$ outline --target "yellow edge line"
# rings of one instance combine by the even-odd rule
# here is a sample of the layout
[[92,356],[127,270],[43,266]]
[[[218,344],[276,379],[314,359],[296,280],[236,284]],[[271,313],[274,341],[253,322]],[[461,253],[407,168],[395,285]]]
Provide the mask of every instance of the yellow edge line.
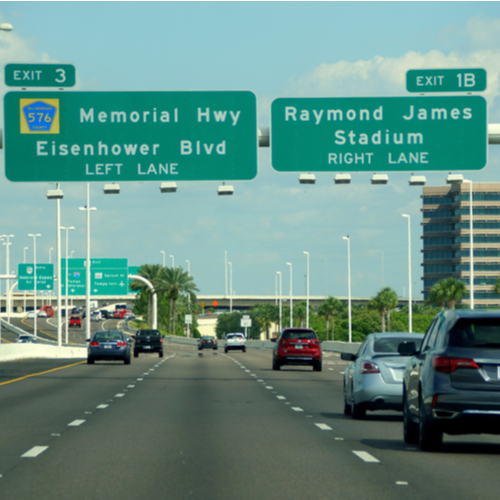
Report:
[[6,385],[15,382],[23,380],[28,378],[37,376],[53,372],[59,370],[79,365],[80,364],[86,363],[86,361],[83,361],[76,363],[56,368],[42,372],[28,375],[19,378],[4,382],[0,383],[0,386]]
[[[59,339],[55,336],[51,334],[40,329],[37,329],[38,332],[41,332],[48,336],[53,338],[53,339],[57,340]],[[32,326],[24,322],[24,318],[20,321],[26,326],[30,327]],[[69,342],[69,344],[77,345],[79,345],[74,342]]]

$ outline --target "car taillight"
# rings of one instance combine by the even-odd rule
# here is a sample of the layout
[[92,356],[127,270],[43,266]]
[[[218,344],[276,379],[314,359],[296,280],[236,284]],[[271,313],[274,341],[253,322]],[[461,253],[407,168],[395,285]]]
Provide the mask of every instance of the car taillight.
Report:
[[90,343],[90,346],[94,347],[98,347],[99,345],[99,343],[94,341]]
[[162,343],[162,337],[160,337],[159,340],[160,343]]
[[361,374],[380,373],[379,367],[376,363],[368,361],[365,361],[362,363]]
[[117,347],[124,347],[128,344],[124,341],[121,341],[117,342]]
[[435,371],[443,373],[451,373],[456,370],[465,368],[480,369],[473,359],[467,358],[460,358],[441,356],[434,356],[432,359],[432,366]]

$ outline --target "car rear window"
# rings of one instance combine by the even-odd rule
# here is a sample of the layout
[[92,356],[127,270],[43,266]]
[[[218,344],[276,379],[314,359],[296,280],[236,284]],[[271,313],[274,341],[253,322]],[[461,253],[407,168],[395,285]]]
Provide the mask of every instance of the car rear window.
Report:
[[398,353],[398,348],[400,343],[410,341],[415,343],[417,350],[419,349],[423,339],[413,338],[402,336],[401,337],[387,338],[383,338],[375,340],[373,350],[377,353]]
[[464,318],[459,320],[450,331],[448,335],[448,345],[452,347],[463,347],[468,348],[472,347],[479,348],[500,348],[500,317],[496,318]]
[[99,341],[116,340],[122,340],[122,336],[121,333],[117,332],[99,332],[95,334],[94,339],[95,340]]
[[155,330],[141,330],[137,332],[137,335],[150,336],[160,336],[161,334],[159,331]]
[[307,331],[297,330],[288,330],[284,332],[283,333],[281,338],[287,340],[313,340],[317,338],[316,333],[312,330]]

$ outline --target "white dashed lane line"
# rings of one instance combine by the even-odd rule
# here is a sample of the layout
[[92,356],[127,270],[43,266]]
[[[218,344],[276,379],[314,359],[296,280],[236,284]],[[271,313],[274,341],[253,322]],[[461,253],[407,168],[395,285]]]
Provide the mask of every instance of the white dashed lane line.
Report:
[[72,427],[76,427],[81,425],[87,420],[81,420],[77,419],[69,423],[68,426]]
[[318,428],[322,430],[329,431],[334,430],[331,427],[326,424],[322,423],[315,423],[315,424]]
[[380,463],[380,461],[367,452],[363,451],[355,451],[353,450],[352,452],[361,459],[366,462],[371,463]]
[[276,399],[282,400],[286,400],[286,397],[281,395],[275,396],[278,398]]
[[120,398],[125,396],[125,393],[119,393],[117,394],[113,397]]
[[110,405],[106,404],[103,404],[99,405],[95,408],[100,409],[104,409],[108,407]]
[[48,446],[35,446],[22,455],[21,454],[21,458],[35,458],[48,449]]
[[298,407],[291,407],[292,410],[298,412],[304,412],[304,410],[302,408]]

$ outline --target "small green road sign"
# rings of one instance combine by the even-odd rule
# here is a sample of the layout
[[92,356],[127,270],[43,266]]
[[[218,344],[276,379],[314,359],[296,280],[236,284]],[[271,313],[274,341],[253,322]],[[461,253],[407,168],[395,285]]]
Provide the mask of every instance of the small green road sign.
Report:
[[5,67],[5,82],[7,86],[20,87],[74,87],[76,79],[76,71],[74,66],[70,64],[7,64]]
[[[126,295],[128,292],[128,266],[127,259],[91,259],[91,284],[90,293],[92,296],[97,295]],[[68,295],[86,295],[86,259],[68,259]],[[62,275],[61,284],[62,294],[66,295],[66,262],[64,258],[61,262],[62,268]]]
[[[53,264],[36,264],[36,287],[38,291],[49,290],[53,290],[54,286],[54,268]],[[34,264],[27,264],[23,263],[18,265],[18,289],[21,291],[29,291],[34,290]]]
[[486,90],[487,84],[487,77],[486,70],[482,69],[420,69],[418,70],[409,70],[406,74],[406,86],[408,92],[419,93],[442,92],[474,92]]
[[271,133],[272,165],[275,170],[282,172],[343,172],[477,170],[485,167],[487,160],[487,110],[485,98],[479,96],[413,96],[407,97],[339,98],[280,98],[273,101],[271,108]]
[[207,91],[175,92],[164,91],[108,92],[25,92],[8,92],[4,97],[5,129],[5,155],[6,175],[9,180],[21,182],[88,182],[153,181],[252,180],[257,174],[257,115],[255,94],[248,91]]

